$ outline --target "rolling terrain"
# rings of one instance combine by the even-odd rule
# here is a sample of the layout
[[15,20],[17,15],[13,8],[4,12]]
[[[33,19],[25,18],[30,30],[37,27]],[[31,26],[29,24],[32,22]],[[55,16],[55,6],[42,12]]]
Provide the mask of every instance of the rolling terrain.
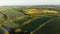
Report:
[[[33,10],[34,9],[32,14],[32,9],[30,13],[29,12],[27,12],[28,14],[26,14],[24,10],[28,10],[28,9],[31,9],[31,7],[28,6],[28,7],[26,7],[24,8],[24,7],[20,7],[19,5],[18,7],[14,7],[12,6],[12,7],[0,7],[0,31],[2,28],[5,28],[3,26],[7,26],[11,28],[16,28],[16,27],[20,27],[22,31],[24,31],[24,32],[30,32],[31,34],[37,34],[38,33],[38,34],[59,34],[60,31],[59,30],[60,30],[60,21],[59,20],[60,20],[60,13],[59,10],[57,9],[59,6],[56,8],[56,6],[54,6],[54,7],[52,6],[52,8],[48,6],[43,7],[43,6],[38,6],[37,8],[36,6],[33,7],[32,5]],[[48,11],[46,11],[46,12],[44,11],[43,12],[45,12],[45,13],[39,13],[36,11],[36,9],[42,10],[41,9],[48,10]],[[54,10],[51,14],[50,12],[53,10]],[[57,10],[54,10],[55,7]],[[34,10],[36,11],[34,14]],[[54,11],[58,13],[54,13]],[[34,9],[34,7],[36,8]],[[50,9],[48,9],[49,7]],[[38,7],[40,7],[38,8]],[[53,9],[52,8],[53,8]],[[29,10],[30,11],[30,10]],[[57,10],[58,10],[58,11]],[[37,13],[36,13],[37,12]],[[31,13],[31,14],[30,13]]]

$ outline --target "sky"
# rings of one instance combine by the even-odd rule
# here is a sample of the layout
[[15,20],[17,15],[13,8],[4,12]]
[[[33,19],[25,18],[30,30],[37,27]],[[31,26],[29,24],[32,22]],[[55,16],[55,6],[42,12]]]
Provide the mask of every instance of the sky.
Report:
[[11,5],[60,5],[60,0],[0,0],[0,6]]

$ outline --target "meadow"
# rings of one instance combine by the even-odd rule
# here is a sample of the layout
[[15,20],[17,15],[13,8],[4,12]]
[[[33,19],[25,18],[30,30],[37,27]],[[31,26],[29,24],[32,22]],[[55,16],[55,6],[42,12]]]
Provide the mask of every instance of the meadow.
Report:
[[[39,34],[45,34],[41,32],[45,32],[44,29],[47,29],[47,28],[43,28],[49,25],[48,24],[53,23],[51,26],[55,27],[55,25],[54,24],[57,24],[56,27],[60,25],[56,23],[60,23],[59,19],[60,20],[60,13],[36,13],[36,14],[27,14],[23,11],[27,9],[31,9],[28,7],[28,8],[27,7],[23,7],[21,8],[21,7],[0,7],[0,30],[2,30],[2,28],[5,28],[3,26],[7,26],[11,28],[16,28],[16,27],[20,27],[22,31],[24,31],[24,32],[30,32],[31,34],[36,34],[36,33],[39,33]],[[51,29],[52,27],[51,28],[50,27],[47,27]],[[60,12],[56,10],[57,12]],[[53,29],[52,31],[54,31]],[[44,9],[46,9],[44,8]],[[57,22],[55,23],[55,22]],[[52,32],[51,33],[52,34]],[[34,7],[33,7],[34,8]],[[39,8],[40,9],[40,8]],[[48,10],[48,9],[47,9]],[[51,10],[51,9],[50,9]],[[53,10],[53,9],[52,9]],[[54,25],[54,26],[53,25]],[[49,30],[50,31],[50,30]],[[46,34],[47,34],[47,33]]]

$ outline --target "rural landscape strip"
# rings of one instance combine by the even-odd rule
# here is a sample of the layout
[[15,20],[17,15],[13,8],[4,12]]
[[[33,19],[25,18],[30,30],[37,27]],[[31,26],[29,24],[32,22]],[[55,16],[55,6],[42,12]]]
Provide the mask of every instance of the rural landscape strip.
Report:
[[51,21],[55,19],[56,18],[51,19],[41,25],[40,25],[34,30],[29,34],[32,34],[39,29],[41,29],[41,27],[45,26],[47,24]]
[[37,19],[41,17],[35,17],[33,18],[28,20],[23,23],[22,22],[22,26],[21,24],[20,27],[24,26],[28,24],[32,21]]
[[39,18],[33,21],[32,20],[30,24],[29,22],[29,24],[22,27],[21,26],[22,30],[31,32],[32,31],[37,28],[40,24],[42,24],[48,20],[52,18],[53,18],[53,16],[51,17],[45,17],[43,16]]

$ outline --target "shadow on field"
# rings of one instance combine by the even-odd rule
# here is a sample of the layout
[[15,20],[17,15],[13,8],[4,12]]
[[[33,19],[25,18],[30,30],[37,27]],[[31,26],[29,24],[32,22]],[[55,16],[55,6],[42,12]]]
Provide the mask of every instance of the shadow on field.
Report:
[[34,34],[60,34],[60,18],[58,18],[54,19],[54,20],[50,22],[41,29],[35,32]]

